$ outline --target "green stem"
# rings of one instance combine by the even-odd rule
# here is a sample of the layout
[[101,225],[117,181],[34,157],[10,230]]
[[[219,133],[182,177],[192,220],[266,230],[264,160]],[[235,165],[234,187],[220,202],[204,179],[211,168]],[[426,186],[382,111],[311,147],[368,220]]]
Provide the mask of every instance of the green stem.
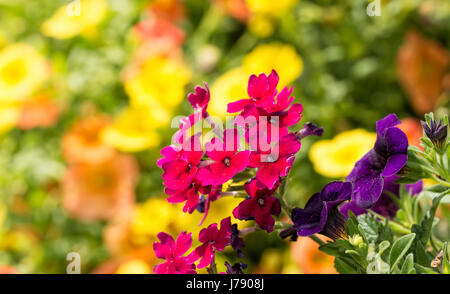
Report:
[[311,239],[321,246],[326,244],[324,243],[326,242],[323,242],[320,238],[315,235],[310,235],[309,238]]
[[207,43],[210,37],[214,32],[222,21],[224,14],[224,12],[218,9],[213,5],[211,5],[208,11],[204,15],[200,23],[193,34],[192,34],[187,46],[189,53],[193,55],[198,49],[198,48]]
[[[396,226],[398,230],[403,231],[401,232],[407,234],[411,233],[410,228],[407,227],[402,224],[392,220],[388,220],[390,224],[392,224]],[[368,212],[374,216],[381,219],[384,223],[386,220],[386,218],[381,215],[377,213],[372,210],[369,209]]]
[[442,180],[437,177],[438,176],[432,175],[433,179],[434,180],[440,184],[446,186],[446,187],[450,187],[450,183]]

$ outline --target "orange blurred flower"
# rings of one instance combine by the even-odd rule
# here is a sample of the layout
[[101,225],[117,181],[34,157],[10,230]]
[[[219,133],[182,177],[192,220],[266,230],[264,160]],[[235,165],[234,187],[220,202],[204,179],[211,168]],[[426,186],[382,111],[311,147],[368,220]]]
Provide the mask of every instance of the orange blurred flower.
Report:
[[40,95],[24,101],[22,105],[21,105],[18,122],[18,127],[25,130],[32,129],[38,127],[49,127],[54,125],[57,121],[59,117],[60,113],[60,106],[55,103],[56,102],[45,94]]
[[397,58],[397,66],[400,83],[401,83],[408,95],[413,108],[417,113],[421,115],[434,109],[443,90],[442,83],[450,62],[450,56],[448,51],[436,42],[426,39],[419,32],[412,31],[407,34],[403,44],[399,50]]
[[420,120],[413,118],[406,118],[402,120],[400,125],[398,126],[406,135],[407,136],[409,145],[413,145],[422,148],[420,145],[421,142],[420,139],[423,135],[423,132],[422,127],[420,123]]
[[185,34],[184,31],[176,26],[171,22],[161,17],[150,17],[147,19],[142,21],[135,26],[134,29],[138,37],[142,42],[146,42],[153,43],[153,47],[155,42],[166,42],[174,46],[180,46],[183,42],[185,38]]
[[14,268],[10,266],[2,265],[0,265],[0,274],[19,274],[19,272]]
[[95,220],[107,220],[120,215],[126,215],[132,212],[135,199],[135,195],[134,190],[138,174],[138,166],[133,156],[118,154],[110,160],[95,164],[91,163],[79,163],[70,165],[62,181],[63,195],[63,205],[67,212],[73,217],[88,221]]
[[243,22],[245,22],[249,19],[250,15],[250,12],[245,2],[245,0],[214,0],[214,4],[225,10],[229,15]]
[[103,161],[111,159],[115,154],[115,149],[109,145],[105,145],[101,139],[100,134],[104,127],[110,124],[111,120],[107,117],[102,115],[94,115],[85,118],[75,123],[65,135],[62,139],[62,150],[65,158],[69,163],[76,162],[99,163]]
[[176,22],[182,20],[186,15],[185,11],[185,7],[181,0],[155,0],[150,3],[148,12],[159,17],[162,17],[172,22]]
[[[311,239],[307,237],[299,237],[297,242],[291,242],[291,251],[292,257],[295,261],[299,267],[301,271],[305,274],[338,274],[334,266],[334,257],[327,255],[319,250],[319,246],[316,242]],[[322,236],[316,235],[324,241],[328,239]]]

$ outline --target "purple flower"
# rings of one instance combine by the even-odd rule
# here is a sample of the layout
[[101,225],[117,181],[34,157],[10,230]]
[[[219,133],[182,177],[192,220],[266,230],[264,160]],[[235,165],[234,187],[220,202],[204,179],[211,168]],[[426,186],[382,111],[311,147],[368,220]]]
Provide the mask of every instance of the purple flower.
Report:
[[374,148],[369,151],[366,155],[356,163],[351,173],[347,176],[346,180],[353,183],[353,192],[352,201],[362,208],[370,208],[377,202],[381,195],[383,187],[384,178],[394,175],[403,168],[407,161],[407,155],[408,141],[406,136],[400,129],[395,126],[401,123],[394,113],[389,115],[377,122],[377,138]]
[[345,236],[345,229],[344,227],[346,219],[344,215],[338,210],[338,205],[343,202],[350,199],[352,192],[352,184],[348,182],[331,182],[324,187],[321,192],[313,195],[308,201],[304,209],[294,208],[292,212],[292,220],[299,236],[308,236],[319,233],[333,239],[337,239]]
[[231,227],[231,233],[230,244],[232,247],[236,252],[238,257],[241,258],[243,257],[242,248],[246,246],[245,245],[244,241],[239,235],[238,225],[237,224],[233,224]]
[[247,265],[241,262],[237,263],[236,263],[232,266],[227,262],[225,262],[225,265],[227,269],[226,272],[228,274],[244,274],[243,269],[246,269],[247,267]]
[[448,126],[442,123],[442,119],[438,122],[431,118],[429,126],[426,122],[422,121],[421,122],[423,128],[427,137],[431,140],[434,146],[442,153],[444,152],[444,149],[447,137]]
[[[379,199],[371,209],[377,213],[383,216],[392,218],[396,215],[398,208],[397,204],[393,201],[391,196],[388,194],[391,194],[398,197],[400,190],[400,184],[396,184],[395,181],[400,177],[396,175],[384,178],[384,184],[383,191]],[[355,202],[351,201],[342,205],[340,210],[344,215],[348,216],[348,210],[350,210],[357,216],[363,214],[367,212],[367,210],[358,206]],[[419,181],[413,184],[406,184],[405,188],[411,195],[415,195],[421,192],[423,188],[423,181]]]
[[324,131],[324,129],[311,122],[309,122],[304,125],[304,128],[299,131],[298,131],[296,135],[299,140],[301,140],[306,137],[309,136],[322,136]]

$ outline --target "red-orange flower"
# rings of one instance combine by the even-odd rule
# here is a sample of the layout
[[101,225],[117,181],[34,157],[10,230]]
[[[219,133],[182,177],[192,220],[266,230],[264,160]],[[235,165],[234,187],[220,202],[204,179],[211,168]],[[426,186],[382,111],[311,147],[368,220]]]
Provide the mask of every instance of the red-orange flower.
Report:
[[19,274],[19,272],[14,268],[10,266],[2,265],[0,265],[0,274]]
[[443,90],[442,83],[450,62],[450,55],[448,51],[435,41],[426,39],[418,32],[413,31],[408,33],[402,46],[400,47],[397,58],[397,66],[400,83],[401,83],[408,95],[413,108],[419,114],[423,114],[427,112],[432,111],[435,107]]
[[[319,250],[319,246],[316,242],[311,239],[307,237],[299,237],[297,242],[291,242],[291,253],[293,258],[299,267],[301,271],[305,274],[336,274],[337,272],[334,266],[334,257],[328,255],[324,253]],[[319,236],[323,241],[327,241],[327,237]]]
[[153,0],[149,6],[149,12],[159,17],[162,17],[172,22],[177,22],[183,19],[186,15],[185,11],[185,7],[181,0]]
[[131,213],[135,199],[134,189],[138,173],[138,169],[137,164],[132,156],[119,154],[111,159],[103,162],[94,164],[90,163],[78,163],[70,165],[67,170],[62,182],[63,194],[63,205],[67,212],[73,217],[88,221],[95,220],[107,220],[120,215]]
[[422,138],[423,132],[422,127],[419,120],[414,118],[406,118],[401,121],[401,125],[396,126],[405,133],[408,139],[408,141],[409,145],[413,145],[418,147],[421,148],[420,143],[421,143],[420,138]]
[[60,107],[51,98],[44,94],[24,101],[21,107],[18,122],[18,127],[25,130],[31,129],[39,127],[49,127],[54,125],[57,121],[59,117],[60,113]]
[[100,138],[100,133],[104,127],[110,123],[110,119],[107,116],[100,115],[83,118],[81,121],[76,122],[64,136],[62,140],[62,150],[65,158],[69,163],[76,162],[98,163],[110,159],[115,155],[115,149],[103,143],[103,142]]
[[243,22],[247,21],[250,15],[250,12],[245,2],[245,0],[214,0],[213,4],[214,3],[225,10],[228,14],[237,19]]

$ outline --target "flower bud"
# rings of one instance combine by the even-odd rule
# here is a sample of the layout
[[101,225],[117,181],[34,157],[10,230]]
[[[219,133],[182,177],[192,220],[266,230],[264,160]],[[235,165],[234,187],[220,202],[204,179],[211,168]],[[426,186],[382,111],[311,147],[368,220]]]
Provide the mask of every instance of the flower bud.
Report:
[[363,244],[363,240],[362,237],[358,234],[357,234],[353,235],[353,236],[349,238],[349,241],[352,246],[359,246],[362,242]]
[[301,140],[306,137],[309,136],[313,135],[314,136],[322,136],[324,129],[311,122],[309,122],[304,125],[304,128],[299,131],[298,131],[296,135],[299,140]]
[[426,122],[422,121],[421,122],[423,128],[427,137],[430,139],[437,151],[442,155],[445,151],[446,144],[447,138],[447,134],[448,128],[447,124],[443,124],[442,119],[437,122],[432,118],[431,118],[428,125]]

